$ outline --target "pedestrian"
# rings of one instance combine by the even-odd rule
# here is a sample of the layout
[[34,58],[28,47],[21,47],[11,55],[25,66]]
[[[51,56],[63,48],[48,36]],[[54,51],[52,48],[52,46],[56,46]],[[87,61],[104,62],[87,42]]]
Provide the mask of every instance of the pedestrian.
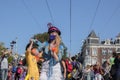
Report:
[[110,60],[109,61],[111,66],[114,65],[114,61],[116,57],[116,52],[113,52],[111,58],[110,56]]
[[95,80],[103,80],[104,71],[101,66],[99,62],[97,62],[94,66],[94,68]]
[[13,63],[12,70],[12,80],[15,80],[15,78],[17,67],[15,63]]
[[120,80],[120,53],[117,53],[117,56],[114,61],[115,63],[115,69],[116,67],[115,72],[115,78],[114,76],[115,79],[113,80]]
[[0,62],[1,68],[0,66],[1,72],[1,79],[3,80],[7,80],[8,70],[8,62],[7,57],[8,59],[7,50],[5,50],[2,52],[2,56]]
[[66,80],[67,75],[66,77],[66,75],[67,73],[65,61],[65,58],[62,58],[61,63],[61,69],[63,76],[64,80]]
[[11,70],[8,70],[8,73],[7,80],[14,80],[12,78],[12,74]]
[[26,69],[25,68],[21,69],[23,70],[19,80],[25,80],[26,74]]
[[104,61],[103,66],[102,64],[103,71],[104,69],[104,75],[103,73],[104,80],[110,80],[110,68],[111,70],[110,62],[108,61]]
[[90,79],[91,80],[95,80],[95,76],[93,68],[93,65],[90,65],[90,77],[89,75]]
[[90,65],[87,65],[83,72],[84,76],[83,74],[84,77],[84,80],[91,80],[90,71],[91,73]]

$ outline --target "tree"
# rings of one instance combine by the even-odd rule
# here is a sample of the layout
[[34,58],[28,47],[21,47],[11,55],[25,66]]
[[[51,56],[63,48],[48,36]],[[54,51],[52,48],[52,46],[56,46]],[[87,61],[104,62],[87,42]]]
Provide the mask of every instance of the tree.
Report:
[[61,46],[62,44],[64,48],[64,55],[61,57],[65,57],[63,58],[67,57],[67,48],[63,42],[61,42]]
[[11,54],[10,51],[7,50],[9,49],[5,47],[3,42],[0,42],[0,55],[2,55],[2,51],[8,51],[7,53],[8,59],[8,63],[12,62],[13,61],[13,57],[9,55]]
[[8,59],[8,63],[10,63],[14,60],[13,56],[9,56]]
[[6,49],[3,42],[0,42],[0,54],[1,56],[1,52]]
[[49,37],[49,36],[47,32],[45,32],[43,33],[36,34],[32,37],[35,39],[40,40],[38,41],[43,42],[48,41]]

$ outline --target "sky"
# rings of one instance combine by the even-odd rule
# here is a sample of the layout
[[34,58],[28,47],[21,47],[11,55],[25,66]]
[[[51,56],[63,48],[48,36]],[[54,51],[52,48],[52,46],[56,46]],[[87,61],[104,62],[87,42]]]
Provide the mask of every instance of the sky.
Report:
[[[31,37],[35,34],[47,32],[48,29],[47,24],[50,22],[61,30],[62,35],[61,33],[62,40],[68,49],[68,52],[72,55],[76,54],[76,53],[80,52],[83,41],[87,37],[90,32],[90,31],[94,30],[96,34],[96,35],[100,37],[100,40],[111,39],[111,38],[115,39],[118,34],[119,32],[120,34],[120,0],[71,0],[71,7],[70,4],[70,0],[0,0],[0,42],[4,42],[5,46],[9,48],[10,48],[10,43],[13,39],[17,41],[16,46],[14,50],[18,52],[20,54],[24,54],[26,45],[29,41]],[[71,19],[71,24],[70,22]]]

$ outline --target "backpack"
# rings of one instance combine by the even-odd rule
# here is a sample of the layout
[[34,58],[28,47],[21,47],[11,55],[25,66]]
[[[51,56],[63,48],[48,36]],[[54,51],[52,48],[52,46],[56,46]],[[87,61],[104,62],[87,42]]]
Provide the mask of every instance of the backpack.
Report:
[[73,65],[73,69],[76,69],[77,65],[77,62],[74,62],[73,60],[72,65]]
[[13,65],[12,71],[14,74],[17,70],[18,69],[14,66]]
[[80,62],[76,62],[76,70],[74,71],[73,69],[74,73],[73,71],[72,74],[74,76],[72,76],[74,80],[77,80],[82,77],[82,64]]
[[82,67],[83,67],[81,63],[79,62],[77,62],[77,65],[76,63],[78,71],[81,72],[82,71]]
[[17,72],[18,75],[20,75],[22,71],[21,67],[18,67],[16,72]]
[[65,60],[66,68],[67,72],[71,73],[73,69],[72,63],[68,60],[67,59]]

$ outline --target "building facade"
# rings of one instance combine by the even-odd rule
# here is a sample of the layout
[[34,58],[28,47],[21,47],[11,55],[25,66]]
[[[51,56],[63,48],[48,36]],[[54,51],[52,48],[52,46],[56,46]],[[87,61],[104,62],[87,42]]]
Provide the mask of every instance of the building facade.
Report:
[[95,62],[99,62],[101,65],[104,61],[109,60],[110,57],[112,57],[112,53],[115,52],[119,53],[120,51],[120,34],[118,34],[118,35],[114,41],[112,39],[108,39],[104,41],[100,41],[100,39],[96,34],[94,31],[91,31],[87,38],[85,40],[82,46],[82,50],[81,51],[82,53],[81,54],[84,59],[84,63],[82,63],[86,66],[87,65],[93,65],[97,63]]

